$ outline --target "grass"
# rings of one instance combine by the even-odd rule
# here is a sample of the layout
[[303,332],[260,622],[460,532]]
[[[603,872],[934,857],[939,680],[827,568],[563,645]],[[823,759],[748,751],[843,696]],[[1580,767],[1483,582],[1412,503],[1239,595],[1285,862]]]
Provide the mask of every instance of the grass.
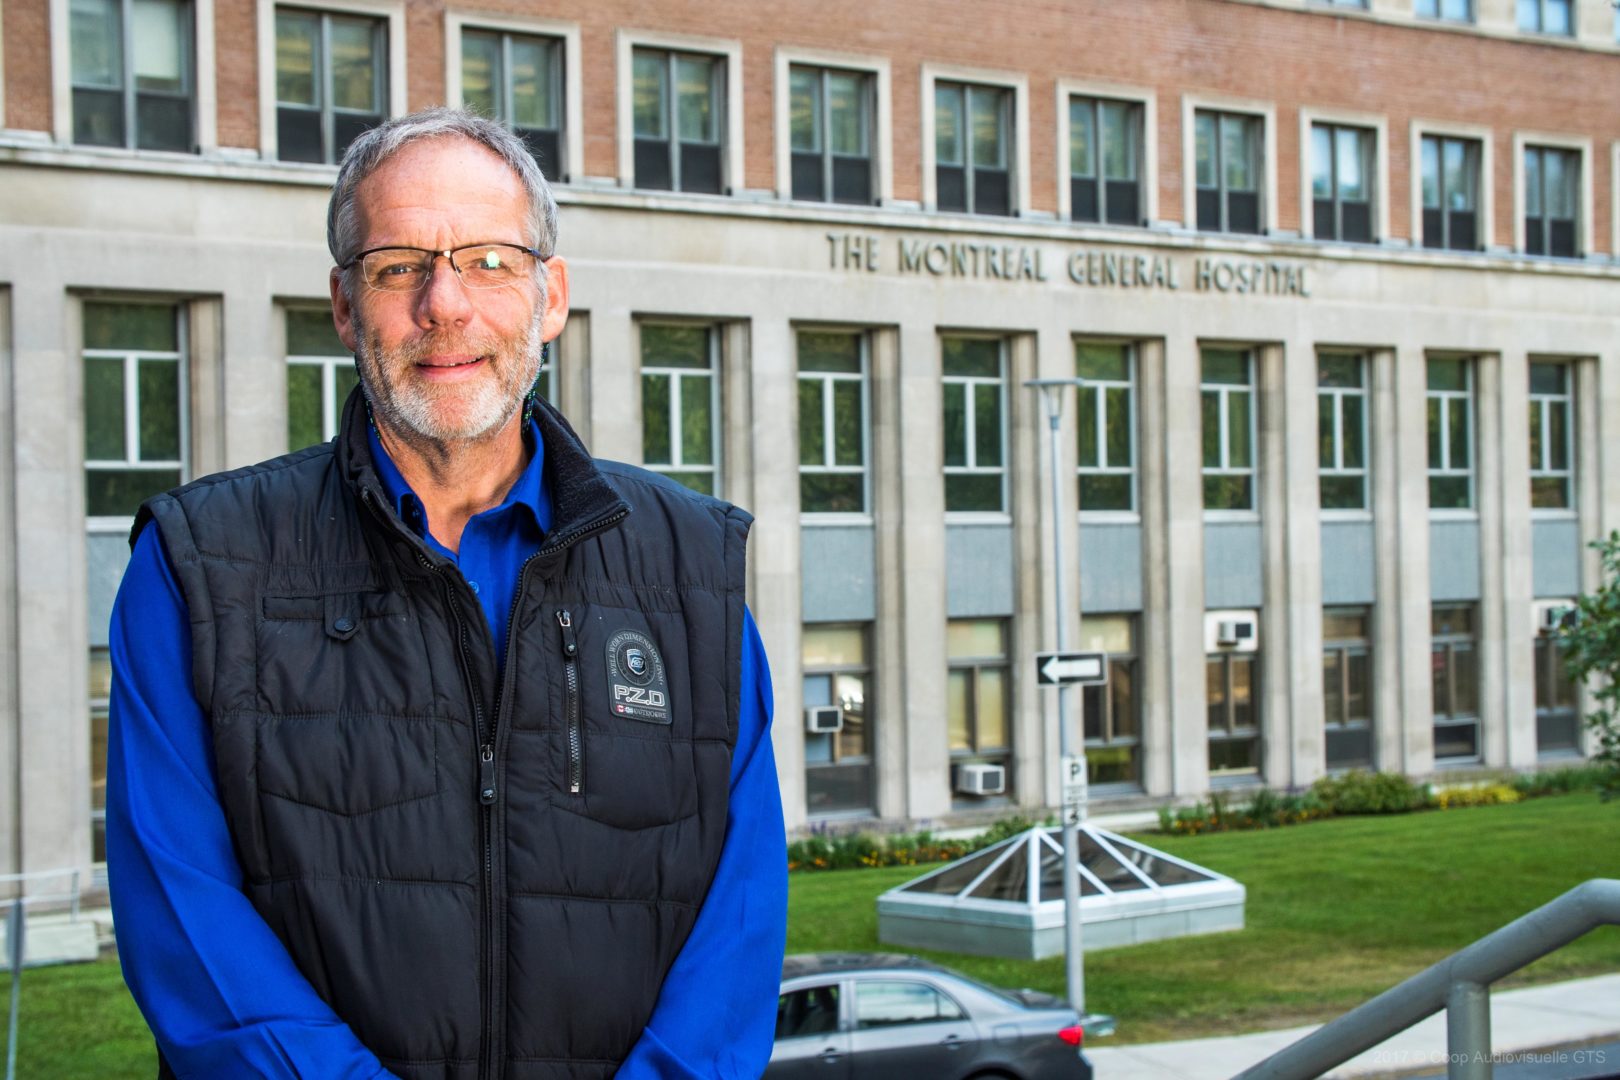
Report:
[[[1330,1019],[1590,877],[1620,877],[1620,808],[1582,792],[1511,805],[1380,817],[1339,818],[1277,830],[1145,839],[1166,850],[1235,877],[1248,887],[1246,930],[1086,954],[1087,1006],[1117,1016],[1120,1034],[1096,1046],[1235,1033]],[[24,971],[18,1075],[24,1077],[148,1078],[156,1072],[151,1039],[122,982],[117,960],[109,957],[95,963]],[[794,874],[791,879],[788,950],[878,949],[874,897],[922,872],[917,866]],[[1521,985],[1620,971],[1620,928],[1604,926],[1498,985]],[[1063,958],[1032,962],[928,953],[933,958],[998,985],[1064,992]],[[0,1003],[9,992],[9,976],[0,972]]]
[[[1186,837],[1146,836],[1150,843],[1238,879],[1248,888],[1246,930],[1086,954],[1087,1006],[1119,1018],[1119,1034],[1101,1045],[1238,1033],[1330,1019],[1590,877],[1620,877],[1620,809],[1584,792],[1512,805],[1378,817],[1340,818],[1277,830]],[[874,898],[883,891],[917,875],[915,867],[794,875],[790,891],[789,950],[878,949]],[[1498,984],[1512,986],[1620,971],[1620,927],[1602,927]],[[998,985],[1064,992],[1064,959],[1029,961],[922,953]]]

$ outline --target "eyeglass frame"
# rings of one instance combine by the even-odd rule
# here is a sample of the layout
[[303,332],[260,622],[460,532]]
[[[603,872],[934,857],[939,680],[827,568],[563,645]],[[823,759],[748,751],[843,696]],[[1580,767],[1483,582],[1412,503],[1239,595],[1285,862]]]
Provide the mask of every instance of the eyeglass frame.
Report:
[[467,244],[450,249],[430,249],[404,245],[384,245],[356,253],[346,262],[338,266],[339,270],[346,273],[361,263],[365,257],[382,251],[401,250],[415,251],[431,255],[428,276],[415,290],[398,289],[394,290],[378,288],[366,280],[365,284],[368,290],[383,293],[405,293],[417,291],[431,284],[432,277],[435,272],[438,257],[445,257],[463,288],[478,290],[506,287],[508,285],[488,286],[477,286],[468,284],[452,255],[473,248],[500,246],[515,248],[528,254],[543,266],[551,257],[530,246],[508,241],[487,241]]

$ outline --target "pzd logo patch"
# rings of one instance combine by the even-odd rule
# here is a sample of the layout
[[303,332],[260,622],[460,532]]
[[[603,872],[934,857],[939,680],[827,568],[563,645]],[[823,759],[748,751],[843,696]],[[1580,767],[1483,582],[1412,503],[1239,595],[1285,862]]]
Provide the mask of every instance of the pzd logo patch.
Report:
[[617,715],[650,723],[671,724],[666,674],[662,658],[652,641],[644,634],[634,630],[620,630],[609,639],[606,649],[606,666],[612,710]]

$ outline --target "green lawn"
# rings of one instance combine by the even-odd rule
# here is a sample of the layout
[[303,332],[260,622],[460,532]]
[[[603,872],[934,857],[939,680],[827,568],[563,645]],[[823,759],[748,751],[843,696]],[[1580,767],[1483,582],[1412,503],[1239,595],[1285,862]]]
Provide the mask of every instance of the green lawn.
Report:
[[[1101,1045],[1234,1033],[1319,1021],[1335,1016],[1590,877],[1620,877],[1620,808],[1586,792],[1511,805],[1380,817],[1334,819],[1276,830],[1187,837],[1144,837],[1165,850],[1234,877],[1247,887],[1246,930],[1088,953],[1086,959],[1087,1008],[1117,1016],[1119,1033]],[[915,867],[795,874],[790,889],[789,951],[878,948],[874,897],[920,872]],[[1620,971],[1620,928],[1603,927],[1499,984],[1508,986]],[[1064,993],[1064,960],[1017,961],[927,952],[923,954],[993,983]]]
[[[1116,1015],[1120,1034],[1101,1045],[1241,1032],[1325,1019],[1340,1013],[1589,877],[1620,877],[1620,808],[1584,793],[1503,806],[1385,817],[1337,819],[1271,831],[1146,839],[1172,852],[1233,876],[1248,887],[1247,930],[1087,954],[1087,1006]],[[156,1072],[150,1037],[123,987],[115,959],[97,963],[24,971],[19,1077],[149,1078]],[[917,867],[794,874],[791,878],[788,950],[877,949],[875,895],[922,872]],[[1528,968],[1503,986],[1620,971],[1620,928],[1604,927]],[[931,957],[994,983],[1063,992],[1063,959],[1024,962],[935,953]],[[0,972],[0,1003],[10,979]]]

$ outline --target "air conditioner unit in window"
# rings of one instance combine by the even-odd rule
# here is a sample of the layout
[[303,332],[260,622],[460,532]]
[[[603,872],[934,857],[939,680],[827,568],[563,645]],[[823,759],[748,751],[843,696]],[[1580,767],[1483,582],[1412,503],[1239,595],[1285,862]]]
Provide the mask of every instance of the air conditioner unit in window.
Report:
[[1538,629],[1541,633],[1550,635],[1573,624],[1576,614],[1576,609],[1572,606],[1560,604],[1552,604],[1539,609]]
[[1255,637],[1255,620],[1247,618],[1220,619],[1217,625],[1216,643],[1223,646],[1233,646],[1252,641]]
[[805,709],[805,724],[806,732],[812,734],[830,734],[840,732],[843,726],[843,709],[838,706],[810,706]]
[[974,763],[958,766],[956,778],[956,791],[963,794],[980,795],[996,795],[1006,793],[1006,771],[1004,766],[991,764]]

